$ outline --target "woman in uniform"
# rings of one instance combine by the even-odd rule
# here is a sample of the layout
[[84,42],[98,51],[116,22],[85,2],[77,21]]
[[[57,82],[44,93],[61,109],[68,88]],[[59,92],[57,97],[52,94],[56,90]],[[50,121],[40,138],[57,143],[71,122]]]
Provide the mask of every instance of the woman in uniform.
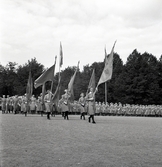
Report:
[[84,121],[85,119],[85,105],[86,99],[85,101],[84,93],[81,93],[80,96],[79,101],[79,103],[80,107],[79,105],[80,111],[80,115],[81,113],[80,118],[81,120],[83,116]]
[[45,106],[45,110],[47,114],[47,119],[50,119],[51,107],[52,103],[51,100],[53,95],[51,91],[49,90],[47,90],[47,93],[44,97]]
[[87,94],[86,99],[88,102],[88,110],[89,118],[88,119],[90,123],[92,118],[92,123],[97,123],[94,121],[95,109],[95,100],[94,95],[93,88],[90,88],[90,92]]
[[64,115],[64,119],[70,120],[69,119],[68,115],[69,109],[69,99],[70,95],[69,95],[67,90],[65,90],[65,94],[63,94],[61,100],[60,98],[61,106],[62,113],[64,113],[63,117]]

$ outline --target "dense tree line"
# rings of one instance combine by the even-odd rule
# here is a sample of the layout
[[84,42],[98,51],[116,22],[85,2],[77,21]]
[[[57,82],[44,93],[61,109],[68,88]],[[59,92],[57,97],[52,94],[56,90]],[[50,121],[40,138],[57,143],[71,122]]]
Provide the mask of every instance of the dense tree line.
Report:
[[[159,60],[154,56],[146,52],[142,54],[135,49],[128,57],[126,62],[124,65],[120,57],[116,52],[114,55],[113,68],[113,72],[112,79],[107,82],[107,98],[108,102],[114,102],[112,103],[120,102],[124,104],[126,103],[133,104],[162,104],[162,55]],[[18,65],[14,62],[9,62],[5,67],[0,64],[0,96],[2,97],[3,94],[12,96],[16,94],[21,95],[25,94],[29,72],[31,69],[33,81],[41,75],[45,69],[43,65],[37,62],[36,57],[23,65]],[[95,69],[95,81],[97,85],[102,72],[104,66],[104,62],[95,62],[90,65],[88,64],[84,66],[83,71],[78,71],[75,79],[74,86],[74,91],[75,99],[79,98],[81,92],[86,93],[88,86],[89,82],[93,69]],[[68,67],[64,70],[61,71],[61,87],[60,94],[63,94],[65,89],[67,89],[68,84],[70,80],[76,69],[74,65],[73,67]],[[96,101],[101,101],[101,102],[105,100],[105,84],[101,84],[98,88],[98,92],[96,94]],[[53,93],[57,87],[58,81],[58,74],[57,72],[54,79],[53,88]],[[41,87],[32,90],[36,97],[41,93],[42,89]],[[51,85],[50,81],[46,83],[46,89],[50,89]]]

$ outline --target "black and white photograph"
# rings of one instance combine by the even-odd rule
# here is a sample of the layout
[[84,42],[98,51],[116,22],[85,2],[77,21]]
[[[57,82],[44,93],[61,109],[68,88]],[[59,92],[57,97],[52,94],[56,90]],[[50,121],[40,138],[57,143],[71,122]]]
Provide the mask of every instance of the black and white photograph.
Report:
[[162,162],[162,9],[162,0],[157,0],[0,0],[0,167],[162,167]]

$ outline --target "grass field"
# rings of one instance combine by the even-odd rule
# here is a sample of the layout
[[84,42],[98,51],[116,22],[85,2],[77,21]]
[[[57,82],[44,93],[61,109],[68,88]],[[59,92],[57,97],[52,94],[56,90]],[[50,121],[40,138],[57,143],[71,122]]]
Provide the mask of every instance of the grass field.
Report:
[[1,153],[0,151],[1,159],[1,167],[76,167],[162,167],[162,118],[138,117],[96,116],[95,118],[96,124],[88,123],[87,118],[84,120],[80,120],[78,115],[69,115],[70,120],[64,120],[61,115],[57,115],[50,120],[46,120],[46,116],[42,117],[39,115],[28,115],[26,118],[24,115],[0,114],[0,132],[1,140],[0,138]]

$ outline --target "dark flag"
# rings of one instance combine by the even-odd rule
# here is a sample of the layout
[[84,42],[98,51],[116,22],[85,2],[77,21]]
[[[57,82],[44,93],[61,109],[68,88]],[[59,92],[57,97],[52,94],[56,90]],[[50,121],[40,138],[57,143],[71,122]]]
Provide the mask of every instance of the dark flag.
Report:
[[76,75],[77,72],[79,68],[79,61],[77,67],[77,68],[73,76],[72,76],[68,85],[68,91],[70,94],[70,100],[73,101],[74,99],[74,95],[73,86]]
[[26,89],[27,99],[29,100],[31,98],[33,91],[33,83],[31,75],[31,70],[29,73],[29,76]]
[[94,68],[89,82],[87,93],[88,91],[89,93],[90,88],[94,88],[92,89],[95,90],[95,70]]
[[35,88],[36,88],[42,85],[46,82],[49,81],[53,81],[54,79],[55,65],[55,64],[48,69],[35,80],[34,84]]
[[60,68],[62,66],[63,62],[63,56],[62,45],[60,41]]
[[53,103],[54,103],[57,110],[58,112],[58,105],[60,97],[60,87],[61,89],[60,82],[61,78],[59,78],[59,81],[57,87],[53,96]]

